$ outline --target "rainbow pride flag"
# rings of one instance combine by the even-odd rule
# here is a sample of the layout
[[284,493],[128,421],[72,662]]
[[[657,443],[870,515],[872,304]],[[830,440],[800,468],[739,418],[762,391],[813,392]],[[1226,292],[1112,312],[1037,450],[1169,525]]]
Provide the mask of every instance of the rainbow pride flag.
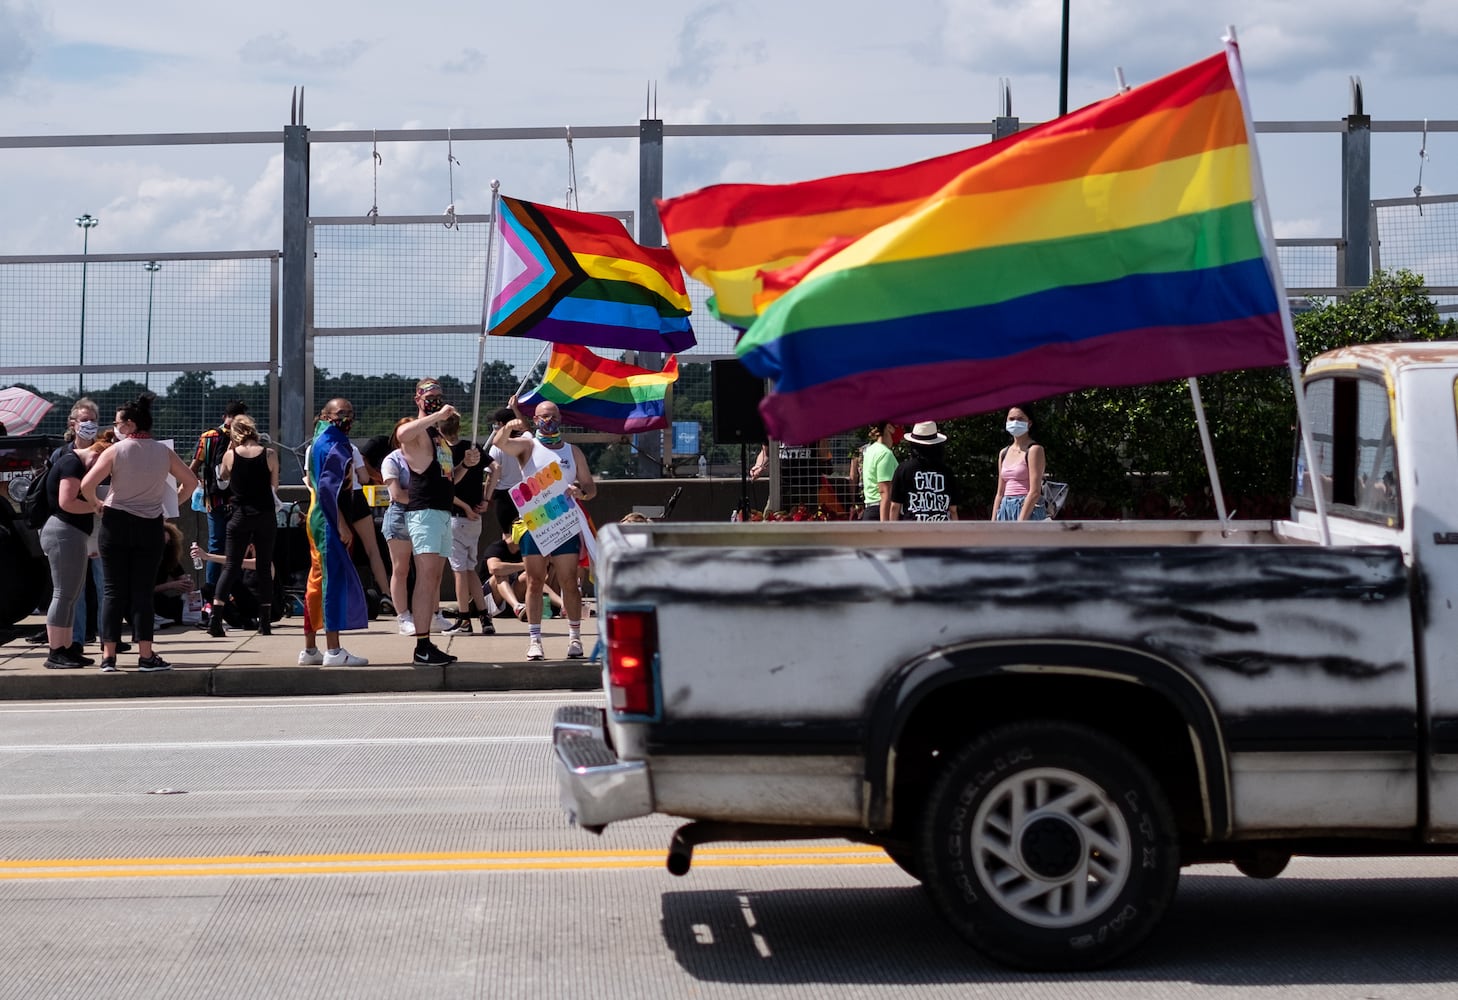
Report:
[[577,345],[554,344],[542,383],[517,400],[524,412],[531,413],[540,402],[556,402],[565,422],[609,433],[637,433],[667,426],[665,403],[668,387],[678,379],[677,357],[670,356],[661,373],[601,357]]
[[832,241],[847,242],[900,217],[933,194],[985,155],[984,146],[893,168],[835,176],[788,184],[721,184],[657,202],[661,223],[673,253],[690,275],[714,290],[708,306],[720,319],[742,329],[748,327],[774,293],[766,297],[761,285],[761,273],[791,266]]
[[774,379],[774,392],[761,403],[767,426],[775,438],[799,444],[878,419],[906,422],[978,413],[1088,387],[1130,385],[1287,362],[1289,345],[1273,245],[1257,227],[1258,178],[1236,49],[982,149],[981,160],[909,212],[842,247],[833,246],[811,267],[768,278],[784,290],[741,338],[736,350],[750,371]]
[[483,322],[489,335],[523,336],[560,343],[673,353],[693,346],[696,340],[688,318],[691,308],[681,269],[669,249],[639,246],[619,221],[611,217],[556,208],[500,196],[496,212],[498,250],[493,279],[486,293]]

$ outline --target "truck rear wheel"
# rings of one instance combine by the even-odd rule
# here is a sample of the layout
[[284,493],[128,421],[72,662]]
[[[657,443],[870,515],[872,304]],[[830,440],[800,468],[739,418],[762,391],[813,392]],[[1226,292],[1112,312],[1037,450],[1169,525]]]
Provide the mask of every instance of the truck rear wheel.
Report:
[[921,871],[926,889],[942,913],[965,939],[993,959],[1015,967],[1043,970],[1089,969],[1104,965],[1131,951],[1154,929],[1172,898],[1179,875],[1178,845],[1170,808],[1154,776],[1126,749],[1103,734],[1075,724],[1047,722],[1011,725],[992,731],[960,751],[943,771],[929,797],[921,833]]

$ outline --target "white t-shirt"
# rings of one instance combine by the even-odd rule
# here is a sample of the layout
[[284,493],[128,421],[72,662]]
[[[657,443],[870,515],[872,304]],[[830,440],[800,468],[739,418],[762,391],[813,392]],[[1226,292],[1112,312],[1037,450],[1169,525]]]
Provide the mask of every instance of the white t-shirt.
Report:
[[397,448],[384,458],[381,467],[382,479],[387,483],[394,478],[402,488],[408,490],[412,474],[407,459],[403,450]]
[[353,458],[354,479],[353,488],[357,490],[370,483],[370,479],[367,464],[359,448],[351,442]]
[[494,445],[489,448],[489,457],[499,465],[500,473],[495,489],[499,491],[509,489],[520,484],[523,478],[520,464],[515,456],[502,451]]

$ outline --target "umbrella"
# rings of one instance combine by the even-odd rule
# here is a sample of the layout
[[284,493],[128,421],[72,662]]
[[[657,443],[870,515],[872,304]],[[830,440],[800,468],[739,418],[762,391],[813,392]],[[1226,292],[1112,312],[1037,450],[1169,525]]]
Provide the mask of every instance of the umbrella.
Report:
[[19,386],[11,386],[0,391],[0,424],[4,425],[8,434],[15,436],[28,434],[35,429],[54,404],[48,400]]

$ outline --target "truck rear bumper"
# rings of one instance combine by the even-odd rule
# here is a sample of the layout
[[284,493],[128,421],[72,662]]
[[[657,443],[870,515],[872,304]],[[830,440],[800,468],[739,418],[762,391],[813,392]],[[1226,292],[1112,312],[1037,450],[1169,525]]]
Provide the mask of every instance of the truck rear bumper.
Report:
[[562,706],[554,713],[552,733],[558,783],[563,806],[575,823],[587,829],[600,828],[611,822],[647,815],[654,811],[650,776],[646,763],[638,761],[620,761],[606,740],[604,711],[590,706]]

